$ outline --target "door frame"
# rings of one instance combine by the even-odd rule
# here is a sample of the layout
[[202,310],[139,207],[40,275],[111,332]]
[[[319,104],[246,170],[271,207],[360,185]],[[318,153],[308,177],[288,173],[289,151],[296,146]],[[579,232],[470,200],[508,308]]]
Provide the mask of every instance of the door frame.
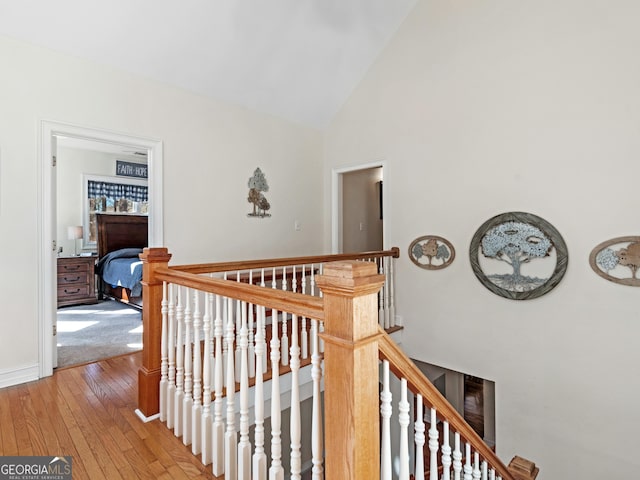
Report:
[[[366,170],[374,168],[382,168],[382,174],[384,181],[385,191],[388,192],[388,186],[386,161],[381,160],[370,163],[332,169],[331,188],[331,254],[341,253],[342,249],[342,223],[343,201],[343,174],[362,170]],[[383,248],[386,248],[386,212],[388,212],[387,203],[387,195],[383,195],[382,200],[384,214],[382,228]]]
[[148,151],[148,173],[150,210],[149,217],[149,246],[163,246],[163,142],[158,140],[49,120],[40,120],[38,176],[38,212],[37,216],[38,230],[38,270],[37,274],[39,370],[39,378],[52,375],[54,350],[52,339],[53,335],[54,317],[56,313],[56,287],[54,279],[56,275],[54,227],[57,221],[50,203],[56,191],[52,183],[53,177],[53,167],[52,160],[55,150],[54,137],[68,137],[127,146]]

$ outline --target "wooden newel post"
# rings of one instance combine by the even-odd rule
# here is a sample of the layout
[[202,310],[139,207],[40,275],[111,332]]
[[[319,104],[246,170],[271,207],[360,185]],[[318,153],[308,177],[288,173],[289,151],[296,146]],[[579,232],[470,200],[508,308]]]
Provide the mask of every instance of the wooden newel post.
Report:
[[145,248],[140,257],[143,262],[143,278],[142,282],[143,292],[143,342],[142,365],[138,374],[138,408],[146,418],[159,413],[159,388],[161,372],[161,330],[162,324],[161,305],[163,293],[163,282],[155,279],[155,270],[160,267],[167,267],[171,256],[166,248]]
[[323,270],[323,274],[317,278],[317,283],[323,293],[325,314],[323,339],[325,343],[324,359],[325,371],[325,479],[371,480],[380,478],[379,383],[378,337],[379,339],[377,294],[384,282],[384,275],[378,275],[375,264],[368,262],[347,261],[328,263]]

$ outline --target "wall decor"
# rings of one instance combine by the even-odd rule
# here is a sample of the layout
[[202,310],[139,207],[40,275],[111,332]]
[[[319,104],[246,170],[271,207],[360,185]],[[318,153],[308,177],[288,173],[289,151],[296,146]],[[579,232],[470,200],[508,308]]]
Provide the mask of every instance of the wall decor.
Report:
[[266,178],[260,168],[256,168],[252,177],[250,177],[248,182],[249,192],[247,200],[248,202],[253,204],[253,211],[247,214],[246,216],[262,218],[271,216],[271,214],[267,213],[271,206],[262,192],[267,192],[269,188]]
[[472,268],[476,276],[484,286],[496,294],[510,299],[519,300],[532,299],[547,293],[558,284],[566,272],[568,261],[568,253],[566,245],[561,235],[549,222],[533,214],[522,212],[509,212],[495,216],[484,223],[474,234],[469,251]]
[[120,160],[116,160],[116,176],[124,176],[148,179],[148,165],[145,163],[131,162]]
[[413,263],[422,268],[430,270],[436,270],[445,268],[451,264],[455,257],[455,250],[452,244],[447,240],[439,236],[431,235],[426,235],[415,239],[409,246],[409,257]]
[[640,280],[638,277],[638,270],[640,270],[640,236],[626,236],[612,239],[601,243],[594,248],[590,254],[589,261],[592,268],[597,274],[609,281],[620,284],[631,286],[640,286]]

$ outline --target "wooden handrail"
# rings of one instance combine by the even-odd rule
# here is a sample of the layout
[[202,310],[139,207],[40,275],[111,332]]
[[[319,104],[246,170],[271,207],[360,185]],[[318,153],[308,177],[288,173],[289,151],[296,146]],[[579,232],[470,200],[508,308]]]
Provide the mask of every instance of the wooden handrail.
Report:
[[159,281],[164,281],[227,297],[297,315],[324,321],[323,298],[288,291],[278,290],[275,295],[273,289],[236,281],[232,279],[228,280],[207,277],[189,272],[179,271],[172,267],[168,268],[160,268],[155,269],[155,278]]
[[381,334],[378,344],[380,359],[388,360],[390,369],[397,377],[406,379],[409,389],[415,394],[421,394],[426,403],[436,409],[438,417],[449,422],[450,426],[456,431],[495,469],[497,474],[501,476],[503,480],[516,480],[509,470],[493,451],[487,446],[483,440],[467,423],[464,419],[435,387],[428,381],[424,375],[391,338],[380,328]]
[[339,254],[296,257],[255,260],[236,261],[217,263],[194,264],[173,266],[171,268],[179,271],[197,274],[208,273],[216,273],[228,271],[239,271],[275,267],[290,266],[317,263],[325,263],[329,262],[387,257],[399,258],[399,247],[394,247],[389,250]]

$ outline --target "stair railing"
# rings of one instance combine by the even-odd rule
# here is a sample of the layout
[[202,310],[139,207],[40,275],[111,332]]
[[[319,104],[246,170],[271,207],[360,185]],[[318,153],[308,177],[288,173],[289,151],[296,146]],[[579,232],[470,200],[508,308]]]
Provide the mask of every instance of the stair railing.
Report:
[[[213,474],[230,480],[275,479],[301,479],[301,447],[303,434],[311,436],[312,454],[310,465],[313,480],[348,478],[357,480],[387,478],[391,459],[386,453],[391,441],[386,433],[392,408],[386,385],[379,394],[380,365],[382,360],[384,380],[390,370],[404,378],[401,382],[421,397],[417,403],[431,409],[432,426],[439,418],[453,425],[453,453],[446,453],[450,442],[434,439],[434,428],[430,428],[430,480],[439,479],[437,471],[448,472],[447,459],[451,456],[454,480],[514,478],[450,406],[438,398],[437,392],[388,338],[382,328],[385,316],[379,313],[379,293],[389,279],[378,273],[380,263],[345,260],[309,269],[318,292],[316,296],[296,292],[297,287],[281,287],[304,279],[271,272],[277,283],[268,288],[262,272],[258,282],[242,268],[230,275],[224,266],[222,278],[212,277],[211,265],[170,268],[167,249],[148,249],[142,254],[144,275],[143,364],[139,374],[139,403],[141,416],[159,415],[205,464],[211,463]],[[406,387],[398,405],[398,421],[403,434],[400,439],[400,480],[410,479],[408,427],[411,423]],[[302,319],[310,319],[310,358],[306,367],[302,359]],[[254,376],[249,375],[250,319],[254,319]],[[312,414],[302,424],[301,401],[311,398]],[[419,448],[424,430],[419,421],[415,421],[415,445]],[[291,427],[287,433],[281,431],[283,411],[288,412]],[[281,327],[285,322],[289,349],[283,351]],[[254,445],[249,444],[249,424],[254,425]],[[267,260],[259,267],[248,267],[249,271],[272,267]],[[416,478],[424,469],[416,456]],[[441,447],[441,464],[436,463],[438,443]],[[270,417],[271,431],[264,429],[266,417]],[[464,441],[464,453],[454,443]],[[294,379],[307,375],[303,382]]]
[[[400,400],[398,404],[401,425],[404,429],[401,434],[406,450],[399,455],[401,473],[413,469],[415,480],[427,480],[491,479],[513,480],[513,475],[492,450],[424,375],[389,336],[381,332],[379,343],[379,354],[382,365],[383,389],[381,397],[383,411],[390,409],[390,386],[389,371],[393,373],[400,382]],[[416,400],[414,416],[414,465],[409,465],[410,456],[408,449],[410,433],[408,427],[410,423],[409,409],[411,404],[407,395],[414,395]],[[381,479],[391,480],[390,449],[382,450],[382,462],[384,466]],[[427,452],[424,451],[425,441],[425,415],[428,426]],[[390,442],[386,438],[389,428],[383,426],[383,442]],[[400,479],[409,480],[409,475],[400,475]],[[424,457],[428,458],[428,462],[424,462]]]

